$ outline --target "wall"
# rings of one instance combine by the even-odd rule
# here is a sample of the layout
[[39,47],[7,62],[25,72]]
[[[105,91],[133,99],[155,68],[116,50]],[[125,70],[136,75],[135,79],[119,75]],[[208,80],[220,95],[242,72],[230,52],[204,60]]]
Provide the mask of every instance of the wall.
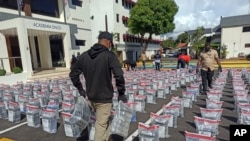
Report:
[[[1,67],[5,67],[3,68],[7,71],[5,72],[11,72],[9,63],[9,59],[3,59],[2,62],[1,62],[1,58],[8,58],[8,53],[7,49],[6,40],[4,35],[0,33],[0,63],[0,69],[2,69]],[[1,66],[2,65],[1,63],[3,63],[3,66]]]
[[222,46],[223,44],[226,45],[227,49],[227,50],[229,53],[227,54],[227,58],[238,57],[238,54],[242,52],[246,55],[250,53],[250,48],[245,48],[245,44],[248,43],[250,43],[250,32],[242,32],[242,28],[241,26],[239,27],[232,27],[222,28],[221,41]]

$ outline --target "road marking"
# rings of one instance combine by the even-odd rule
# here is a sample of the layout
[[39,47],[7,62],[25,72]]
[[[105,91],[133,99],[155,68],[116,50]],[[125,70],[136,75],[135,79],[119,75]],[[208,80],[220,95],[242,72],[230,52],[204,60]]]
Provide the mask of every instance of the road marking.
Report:
[[[132,141],[138,134],[138,129],[132,133],[125,141]],[[155,114],[159,114],[158,115],[162,113],[163,112],[162,108]],[[150,118],[144,123],[146,124],[150,124],[151,120]],[[171,100],[170,102],[165,106],[170,106],[171,104]]]
[[[21,123],[11,127],[4,130],[0,131],[0,135],[12,130],[13,130],[24,125],[28,123],[27,121],[22,123]],[[59,109],[61,110],[57,110],[60,112],[64,109]],[[1,140],[0,139],[0,141],[1,141]]]

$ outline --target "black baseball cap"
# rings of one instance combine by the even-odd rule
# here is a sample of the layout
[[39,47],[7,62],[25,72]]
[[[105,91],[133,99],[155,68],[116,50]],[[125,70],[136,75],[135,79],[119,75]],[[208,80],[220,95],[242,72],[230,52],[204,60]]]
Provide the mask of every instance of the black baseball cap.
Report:
[[106,39],[112,42],[113,42],[113,35],[111,33],[104,31],[105,32],[100,32],[99,36],[98,37],[99,41],[101,39]]

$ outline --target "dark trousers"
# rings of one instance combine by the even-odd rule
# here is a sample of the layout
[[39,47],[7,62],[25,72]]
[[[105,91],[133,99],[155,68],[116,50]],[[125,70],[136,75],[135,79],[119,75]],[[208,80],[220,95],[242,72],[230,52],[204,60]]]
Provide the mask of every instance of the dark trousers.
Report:
[[179,60],[178,60],[177,64],[177,68],[178,70],[181,66],[181,68],[185,68],[185,61],[181,59]]
[[207,89],[207,86],[211,87],[212,83],[212,80],[214,75],[214,71],[209,70],[207,71],[201,70],[202,85],[204,93]]
[[143,69],[145,69],[145,61],[143,59],[142,63],[143,65]]
[[156,62],[155,61],[156,70],[159,70],[160,72],[160,63]]

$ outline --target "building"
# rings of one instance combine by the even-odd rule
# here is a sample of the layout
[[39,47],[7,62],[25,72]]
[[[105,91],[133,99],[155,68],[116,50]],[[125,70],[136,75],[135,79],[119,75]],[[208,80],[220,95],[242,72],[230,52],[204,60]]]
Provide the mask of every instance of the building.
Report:
[[221,24],[221,41],[222,47],[225,47],[227,52],[226,58],[232,58],[240,56],[244,56],[250,54],[250,16],[249,14],[247,15],[243,15],[228,17],[223,17],[222,16],[220,26]]
[[[115,39],[115,44],[117,48],[117,53],[119,57],[120,61],[127,60],[132,60],[137,61],[143,49],[142,48],[140,44],[140,40],[137,35],[133,35],[129,32],[127,27],[129,16],[129,12],[132,7],[136,4],[137,0],[110,0],[103,2],[103,0],[94,0],[96,1],[91,1],[90,6],[90,14],[92,18],[91,22],[92,36],[92,40],[94,44],[97,40],[97,37],[99,33],[99,31],[108,31],[113,33],[117,36],[118,36],[116,41]],[[160,49],[160,44],[159,46],[160,41],[160,37],[158,36],[154,36],[152,41],[148,46],[146,54],[150,57],[154,52],[156,50]],[[145,42],[147,40],[146,38],[142,40]]]
[[[90,5],[89,1],[75,0],[0,0],[0,68],[4,68],[8,73],[13,71],[13,67],[20,67],[24,72],[18,76],[19,80],[25,80],[32,75],[33,71],[44,69],[49,69],[57,67],[61,67],[70,68],[70,63],[71,55],[74,54],[80,53],[86,50],[92,45],[91,30]],[[7,77],[1,77],[1,80],[10,79],[11,75]]]

